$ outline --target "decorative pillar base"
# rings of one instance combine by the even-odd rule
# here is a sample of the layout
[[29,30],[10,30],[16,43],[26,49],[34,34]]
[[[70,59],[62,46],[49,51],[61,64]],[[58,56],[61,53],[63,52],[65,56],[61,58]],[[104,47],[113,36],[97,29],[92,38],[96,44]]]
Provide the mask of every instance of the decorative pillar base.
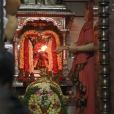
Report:
[[[67,59],[66,51],[65,49],[62,53],[63,65],[63,72],[64,76],[68,76],[68,72],[69,73]],[[63,38],[63,46],[67,45],[66,44],[66,36],[69,31],[68,29],[63,29],[65,30],[61,31]]]

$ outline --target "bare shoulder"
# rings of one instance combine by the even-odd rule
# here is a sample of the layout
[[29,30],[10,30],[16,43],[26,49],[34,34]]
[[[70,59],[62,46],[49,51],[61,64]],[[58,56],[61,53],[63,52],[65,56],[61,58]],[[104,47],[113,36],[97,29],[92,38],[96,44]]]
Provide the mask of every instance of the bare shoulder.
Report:
[[21,4],[21,1],[19,0],[6,0],[6,5],[5,9],[6,7],[6,12],[10,14],[11,15],[16,15],[19,8]]

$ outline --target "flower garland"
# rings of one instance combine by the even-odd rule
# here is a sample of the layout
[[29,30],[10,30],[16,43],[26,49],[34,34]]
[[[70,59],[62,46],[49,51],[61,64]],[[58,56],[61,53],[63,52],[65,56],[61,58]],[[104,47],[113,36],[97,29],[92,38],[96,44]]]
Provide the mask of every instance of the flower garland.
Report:
[[[50,94],[43,96],[44,95],[40,95],[41,94],[38,95],[37,93],[37,95],[33,94],[35,95],[31,95],[31,97],[29,101],[29,110],[34,114],[57,114],[61,111],[61,107],[59,106],[61,106],[59,100],[56,99],[58,99],[57,95],[48,95]],[[43,100],[43,102],[44,104],[40,104],[38,103],[42,101],[42,98],[41,97],[42,97],[46,98],[45,103],[44,102]],[[39,95],[41,96],[38,100],[38,98]],[[54,92],[50,91],[48,92],[52,92],[52,93]],[[38,92],[40,93],[39,90]],[[49,96],[49,100],[48,98]],[[50,100],[51,98],[51,102]]]
[[[33,78],[34,76],[34,64],[33,60],[34,62],[33,53],[33,47],[31,42],[28,38],[28,37],[32,39],[30,40],[34,40],[32,38],[40,36],[40,35],[37,31],[33,30],[29,30],[31,31],[26,31],[22,36],[20,43],[20,54],[19,67],[20,71],[18,79],[23,82],[31,82],[35,79]],[[55,80],[59,80],[55,82],[60,83],[64,81],[65,79],[61,73],[62,71],[62,61],[61,56],[60,54],[56,54],[51,51],[54,50],[60,45],[60,43],[59,38],[57,34],[53,31],[49,30],[45,30],[47,31],[43,31],[42,34],[47,35],[52,35],[52,41],[49,41],[48,44],[47,53],[48,51],[48,59],[49,57],[48,62],[49,64],[47,65],[48,69],[49,72],[51,77],[52,77],[52,71],[53,69],[53,74],[59,77]],[[23,77],[24,75],[25,73],[25,77]],[[35,47],[34,48],[35,50]]]
[[57,54],[58,67],[58,70],[61,71],[62,71],[62,62],[61,55],[59,54]]
[[29,73],[29,52],[28,54],[29,50],[28,45],[29,40],[26,38],[24,44],[24,67],[25,75],[28,75]]
[[[22,36],[20,42],[20,55],[19,64],[19,68],[22,69],[24,68],[24,44],[25,40],[27,37],[25,36],[29,36],[33,37],[37,36],[37,37],[41,35],[36,31],[34,30],[28,30],[30,31],[26,31]],[[25,37],[26,37],[26,38],[25,39]]]
[[20,69],[24,69],[24,44],[25,38],[23,36],[20,41],[20,57],[19,61],[20,59],[19,63],[19,67]]
[[[34,30],[28,30],[30,31],[26,31],[22,36],[20,42],[20,52],[19,67],[19,74],[17,78],[18,80],[26,84],[27,85],[32,82],[36,80],[34,78],[34,74],[33,71],[34,73],[33,60],[33,47],[31,41],[29,40],[27,36],[31,36],[29,38],[31,37],[31,38],[40,36],[38,32]],[[25,77],[24,75],[25,73]]]
[[53,35],[55,38],[57,47],[60,46],[60,42],[59,37],[54,31],[50,30],[45,30],[47,31],[43,31],[42,34],[47,35]]
[[[56,49],[59,45],[60,47],[60,42],[59,37],[54,31],[50,30],[45,30],[47,31],[43,31],[42,34],[47,35],[52,35],[55,39],[56,45]],[[57,59],[58,65],[57,65],[59,70],[61,71],[62,69],[62,62],[61,55],[59,54],[55,54],[57,55]],[[51,61],[50,59],[51,63],[53,62]],[[50,52],[49,51],[49,53],[50,53]],[[49,70],[49,72],[50,72],[50,71]]]
[[33,59],[33,47],[31,41],[29,39],[29,65],[30,73],[33,73],[34,72]]
[[55,87],[50,86],[46,83],[40,83],[42,84],[38,85],[38,87],[30,88],[27,90],[24,96],[24,102],[28,105],[29,109],[32,114],[68,114],[64,103],[62,97],[59,92]]
[[48,54],[48,59],[49,57],[48,62],[49,60],[48,71],[51,72],[52,72],[53,68],[53,64],[52,51],[51,46],[52,48],[52,40],[50,40],[47,45],[48,46],[47,50],[46,50]]
[[[53,73],[56,77],[58,74],[58,66],[57,57],[57,53],[56,55],[53,51],[52,53],[53,61]],[[56,44],[54,36],[52,39],[52,51],[55,50],[56,50]]]

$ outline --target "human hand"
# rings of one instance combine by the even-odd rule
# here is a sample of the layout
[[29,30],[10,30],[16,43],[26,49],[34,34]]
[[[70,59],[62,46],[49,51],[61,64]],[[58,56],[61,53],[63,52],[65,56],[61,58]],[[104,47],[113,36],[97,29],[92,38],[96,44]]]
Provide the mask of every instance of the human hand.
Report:
[[55,52],[57,54],[62,52],[62,51],[66,49],[66,46],[59,46],[56,50],[52,51]]
[[74,53],[77,52],[77,47],[79,47],[75,44],[70,44],[68,47],[69,51]]
[[21,1],[19,0],[6,0],[6,4],[5,8],[7,13],[13,16],[16,15],[21,4]]

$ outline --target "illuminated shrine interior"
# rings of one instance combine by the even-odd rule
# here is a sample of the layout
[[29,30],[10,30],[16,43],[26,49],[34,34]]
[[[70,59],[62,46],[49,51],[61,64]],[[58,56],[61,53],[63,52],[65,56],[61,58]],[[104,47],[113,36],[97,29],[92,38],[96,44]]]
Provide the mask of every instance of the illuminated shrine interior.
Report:
[[[64,45],[69,44],[75,42],[77,42],[79,33],[81,29],[81,28],[85,22],[83,15],[84,15],[83,10],[84,4],[86,1],[85,2],[81,2],[77,0],[72,1],[71,3],[70,0],[63,0],[65,1],[59,0],[55,0],[57,1],[51,0],[21,0],[21,6],[17,14],[18,22],[18,26],[16,30],[16,33],[14,37],[13,41],[6,41],[5,44],[5,48],[10,52],[14,54],[15,58],[15,77],[16,77],[20,74],[20,69],[22,70],[24,66],[21,63],[23,57],[22,53],[24,53],[23,49],[22,49],[24,45],[25,45],[23,40],[28,39],[28,48],[32,50],[30,55],[31,55],[32,64],[31,65],[32,68],[27,71],[23,71],[25,75],[25,72],[34,73],[37,78],[41,75],[39,73],[42,68],[45,68],[50,72],[56,73],[52,67],[52,60],[50,60],[50,56],[57,47],[59,45]],[[62,70],[64,75],[67,76],[71,68],[74,55],[72,54],[67,51],[62,51],[64,52],[60,53],[58,59],[56,56],[57,63],[55,63],[59,65],[57,69]],[[97,4],[97,0],[94,5],[94,29],[96,40],[97,43],[98,41],[98,37],[97,39],[98,34],[98,30],[97,23],[98,19],[97,10],[98,9]],[[51,41],[55,42],[56,46],[53,46],[53,50],[49,45],[53,45],[49,42],[53,42]],[[47,48],[42,50],[42,46]],[[37,59],[40,58],[39,60]]]

